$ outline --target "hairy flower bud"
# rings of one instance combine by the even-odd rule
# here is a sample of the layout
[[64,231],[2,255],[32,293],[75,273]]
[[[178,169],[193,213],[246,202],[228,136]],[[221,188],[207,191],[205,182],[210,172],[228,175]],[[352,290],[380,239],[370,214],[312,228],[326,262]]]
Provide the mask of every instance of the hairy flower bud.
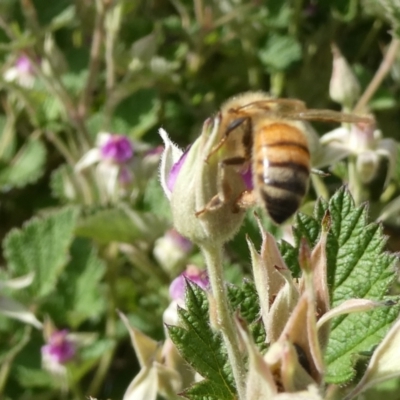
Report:
[[170,229],[161,237],[157,239],[154,245],[153,254],[156,259],[164,270],[168,271],[170,273],[175,273],[179,271],[184,264],[188,257],[193,247],[192,243],[187,239],[179,234],[176,230]]
[[331,99],[349,109],[351,109],[355,102],[358,98],[361,90],[360,85],[350,66],[339,50],[336,45],[332,45],[333,61],[332,75],[330,81],[329,92]]
[[[242,223],[244,216],[244,211],[235,209],[236,198],[246,189],[245,183],[240,173],[233,168],[226,171],[221,168],[221,160],[217,155],[209,157],[213,148],[221,141],[220,122],[220,115],[213,119],[209,119],[204,123],[201,135],[187,151],[183,154],[179,160],[172,162],[171,157],[180,153],[173,149],[165,132],[160,129],[160,134],[163,138],[166,146],[161,165],[161,183],[168,197],[170,198],[174,225],[178,232],[187,237],[193,242],[199,245],[210,244],[215,245],[224,243],[234,235]],[[210,202],[216,199],[220,200],[218,206],[214,207]],[[228,198],[223,198],[223,188],[230,193]]]

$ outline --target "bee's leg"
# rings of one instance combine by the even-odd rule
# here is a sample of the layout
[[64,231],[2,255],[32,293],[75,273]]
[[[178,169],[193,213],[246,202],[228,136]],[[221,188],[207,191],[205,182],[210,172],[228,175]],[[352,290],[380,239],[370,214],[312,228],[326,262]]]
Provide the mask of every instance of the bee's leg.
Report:
[[331,174],[324,172],[324,171],[312,168],[310,172],[313,174],[323,177],[331,176],[329,175]]
[[[227,167],[232,166],[240,166],[245,164],[248,160],[244,157],[231,157],[233,158],[226,159],[220,162],[218,166],[218,175],[217,179],[218,187],[218,191],[216,195],[207,203],[203,209],[198,211],[194,214],[198,217],[206,212],[213,211],[218,209],[229,202],[232,198],[232,189],[227,178]],[[240,211],[235,208],[234,212],[238,212]]]
[[257,203],[257,199],[255,190],[254,189],[252,190],[248,190],[244,191],[240,194],[235,202],[235,206],[234,212],[238,212],[241,210],[250,208],[256,205]]
[[248,124],[247,125],[245,129],[245,136],[249,136],[247,134],[251,135],[251,120],[249,117],[245,116],[246,117],[241,117],[233,120],[228,126],[225,132],[224,131],[224,135],[218,143],[212,148],[205,161],[207,162],[210,157],[214,154],[221,148],[228,138],[231,133],[244,123]]

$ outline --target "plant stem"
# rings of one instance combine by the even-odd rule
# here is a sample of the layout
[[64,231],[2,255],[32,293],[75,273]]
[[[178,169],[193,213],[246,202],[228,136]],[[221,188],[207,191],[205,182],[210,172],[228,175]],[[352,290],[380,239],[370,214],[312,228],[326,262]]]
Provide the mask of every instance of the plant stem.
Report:
[[104,23],[107,10],[105,4],[99,1],[96,1],[96,10],[95,23],[90,51],[90,55],[86,85],[82,93],[79,105],[79,115],[81,118],[85,118],[91,106],[93,98],[93,92],[99,70],[101,57],[101,51],[104,39]]
[[365,91],[354,108],[353,112],[357,113],[363,111],[370,100],[377,90],[388,73],[389,73],[390,69],[395,61],[400,47],[400,40],[394,37],[387,50],[386,54],[373,78]]
[[118,275],[118,264],[117,260],[118,252],[118,244],[114,242],[109,245],[105,250],[104,256],[108,261],[106,279],[108,286],[108,308],[106,320],[105,335],[106,337],[114,342],[112,347],[103,354],[101,358],[94,377],[89,387],[88,393],[92,396],[96,396],[104,382],[106,376],[114,357],[116,349],[116,342],[115,338],[116,332],[116,321],[117,317],[116,310],[117,306],[116,279]]
[[229,360],[235,381],[238,395],[238,400],[245,400],[245,387],[244,383],[245,377],[245,370],[243,356],[239,348],[239,339],[235,327],[235,323],[228,302],[223,273],[222,256],[222,246],[202,245],[202,249],[206,262],[213,296],[215,300],[215,305],[218,322],[218,327],[220,330],[226,347]]
[[107,131],[111,129],[111,125],[112,115],[114,108],[109,106],[115,89],[116,82],[115,59],[115,54],[114,56],[116,42],[120,28],[121,23],[122,3],[120,3],[110,10],[106,16],[105,23],[105,52],[106,74],[106,100],[104,110],[104,116],[105,120],[103,129]]
[[362,203],[368,199],[362,184],[360,181],[359,173],[357,171],[356,164],[357,160],[356,156],[350,156],[348,163],[348,169],[349,189],[354,199],[356,205],[358,206]]
[[8,378],[10,372],[12,367],[12,363],[17,355],[18,355],[27,344],[31,338],[32,328],[31,326],[27,325],[24,329],[23,335],[21,339],[9,352],[2,360],[2,363],[0,369],[0,398],[4,391]]

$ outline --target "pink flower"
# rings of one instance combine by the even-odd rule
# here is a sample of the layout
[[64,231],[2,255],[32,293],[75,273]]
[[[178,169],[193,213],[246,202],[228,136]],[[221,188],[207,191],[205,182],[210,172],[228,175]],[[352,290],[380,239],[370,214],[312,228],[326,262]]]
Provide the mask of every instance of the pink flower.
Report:
[[52,333],[46,345],[42,346],[41,350],[43,359],[45,364],[50,365],[57,365],[64,364],[69,361],[74,357],[76,352],[76,348],[74,344],[68,337],[68,330],[59,330]]
[[209,286],[209,279],[207,273],[207,271],[198,269],[198,268],[190,264],[185,271],[172,281],[169,290],[170,297],[174,300],[180,301],[179,300],[183,301],[185,296],[186,280],[188,280],[194,283],[204,290],[207,290]]
[[187,156],[189,148],[182,154],[182,155],[178,161],[174,164],[173,165],[171,169],[166,182],[168,190],[172,193],[176,180],[182,167],[183,166]]
[[120,135],[110,135],[105,142],[100,145],[100,154],[102,159],[108,161],[118,164],[123,164],[131,160],[134,152],[133,147],[130,141],[126,136]]
[[20,55],[17,59],[12,67],[8,68],[5,72],[3,76],[4,80],[10,82],[15,82],[24,87],[30,88],[34,85],[35,77],[34,69],[31,60],[25,55]]
[[16,61],[15,65],[20,74],[34,74],[34,70],[31,62],[29,58],[25,55],[21,55]]
[[133,164],[134,148],[132,143],[128,137],[123,135],[113,134],[106,132],[101,132],[97,135],[96,146],[92,148],[82,156],[75,166],[75,171],[79,172],[93,165],[96,165],[96,180],[103,197],[109,201],[113,201],[118,200],[133,181]]

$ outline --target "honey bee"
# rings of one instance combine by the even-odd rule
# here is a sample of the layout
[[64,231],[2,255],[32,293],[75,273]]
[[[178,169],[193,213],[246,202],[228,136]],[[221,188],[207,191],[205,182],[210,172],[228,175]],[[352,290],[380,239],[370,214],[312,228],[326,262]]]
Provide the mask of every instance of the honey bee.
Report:
[[[272,99],[264,92],[248,92],[229,99],[223,104],[220,111],[220,121],[219,132],[221,139],[211,151],[209,157],[218,152],[223,146],[225,157],[220,163],[221,169],[230,166],[242,167],[247,166],[251,168],[253,190],[243,192],[235,203],[241,209],[257,203],[263,205],[271,219],[277,224],[281,224],[293,215],[299,208],[308,190],[310,174],[312,171],[310,149],[305,124],[301,121],[324,121],[358,123],[373,123],[373,118],[365,117],[328,110],[308,109],[303,101],[292,99]],[[202,212],[215,207],[221,202],[221,197],[217,195]]]

